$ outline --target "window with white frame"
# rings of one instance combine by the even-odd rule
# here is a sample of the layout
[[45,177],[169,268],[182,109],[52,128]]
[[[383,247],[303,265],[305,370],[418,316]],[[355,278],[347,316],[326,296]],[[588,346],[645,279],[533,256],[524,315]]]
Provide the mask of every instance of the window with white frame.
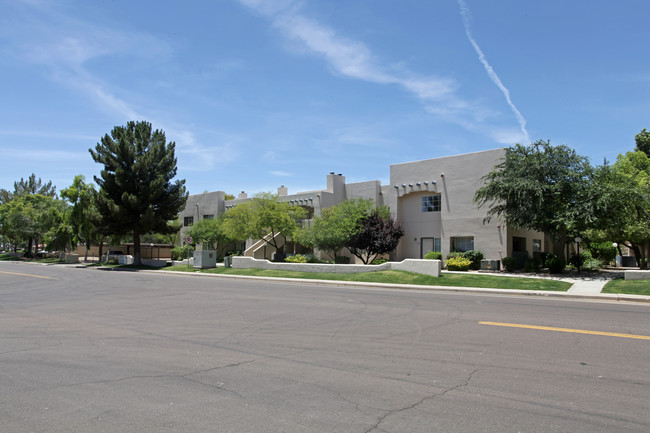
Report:
[[474,250],[474,236],[467,236],[465,237],[451,237],[450,242],[450,252],[464,252]]
[[432,195],[428,196],[422,196],[422,212],[438,212],[441,210],[441,206],[440,195]]

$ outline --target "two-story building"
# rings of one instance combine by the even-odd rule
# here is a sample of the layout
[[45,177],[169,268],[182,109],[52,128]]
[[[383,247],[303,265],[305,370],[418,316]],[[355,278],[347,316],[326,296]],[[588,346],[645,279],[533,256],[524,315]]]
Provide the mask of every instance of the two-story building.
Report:
[[[492,150],[390,165],[390,184],[383,186],[379,180],[350,183],[346,183],[345,176],[333,172],[327,175],[326,189],[290,194],[284,185],[277,190],[280,199],[305,208],[311,216],[320,216],[322,210],[348,199],[360,198],[371,199],[378,205],[388,205],[393,217],[403,226],[405,234],[391,258],[398,260],[409,258],[421,258],[429,251],[441,251],[444,257],[454,251],[480,250],[486,258],[498,260],[507,256],[526,255],[531,256],[545,250],[544,234],[528,230],[515,230],[495,220],[484,224],[486,209],[478,209],[472,200],[476,190],[482,186],[482,179],[505,155],[506,149]],[[245,192],[241,192],[235,200],[226,200],[223,190],[190,196],[180,218],[182,224],[181,239],[189,226],[199,219],[215,217],[249,198]],[[271,257],[273,252],[263,240],[248,240],[245,246],[245,254],[258,258]]]

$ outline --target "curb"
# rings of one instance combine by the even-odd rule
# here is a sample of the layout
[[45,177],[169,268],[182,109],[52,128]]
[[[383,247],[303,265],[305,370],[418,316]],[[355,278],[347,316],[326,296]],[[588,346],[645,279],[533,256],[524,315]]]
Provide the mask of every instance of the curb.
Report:
[[[344,287],[360,287],[420,291],[440,291],[458,293],[494,294],[505,295],[534,296],[552,298],[557,298],[583,300],[612,301],[621,302],[650,303],[650,296],[623,294],[580,294],[552,291],[534,291],[509,289],[480,288],[448,286],[436,286],[401,284],[344,281],[290,278],[252,276],[238,275],[210,274],[198,272],[167,271],[161,270],[141,270],[138,272],[157,273],[163,273],[175,275],[230,278],[236,279],[267,280],[280,282],[307,283],[315,285],[324,285]],[[115,267],[110,270],[117,270]]]
[[[650,304],[650,296],[626,294],[609,294],[605,293],[595,294],[582,294],[552,291],[533,291],[509,289],[480,288],[448,286],[436,286],[359,282],[328,280],[269,277],[219,274],[210,274],[198,272],[168,271],[162,270],[143,270],[95,267],[94,270],[129,272],[139,272],[188,276],[195,276],[211,278],[219,277],[223,278],[264,280],[293,283],[307,283],[315,285],[326,285],[344,287],[359,287],[419,291],[438,291],[456,293],[466,293],[525,296],[535,296],[549,298],[601,301],[608,301],[638,303],[642,304],[646,303]],[[68,264],[63,266],[86,269],[88,267]]]

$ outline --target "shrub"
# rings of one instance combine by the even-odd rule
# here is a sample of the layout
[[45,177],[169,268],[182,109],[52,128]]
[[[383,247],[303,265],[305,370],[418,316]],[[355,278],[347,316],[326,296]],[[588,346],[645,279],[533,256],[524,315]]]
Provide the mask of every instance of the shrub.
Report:
[[350,262],[350,257],[346,256],[336,256],[334,262],[336,264],[349,264]]
[[542,268],[547,267],[546,264],[546,258],[553,255],[553,254],[545,252],[541,252],[540,254],[541,266]]
[[375,259],[369,264],[374,265],[379,265],[388,262],[388,260],[387,259],[379,258],[380,259]]
[[323,263],[323,261],[317,258],[312,254],[308,254],[304,256],[307,258],[307,263]]
[[608,263],[613,262],[617,253],[616,248],[612,244],[612,242],[606,242],[592,243],[588,245],[588,250],[593,258],[598,259],[603,263]]
[[532,272],[536,273],[540,271],[541,265],[541,261],[540,259],[535,257],[536,258],[532,258],[526,259],[523,270],[525,271],[523,272]]
[[[582,266],[587,257],[586,253],[581,253],[578,255],[575,254],[570,257],[569,261],[569,265],[573,268],[583,267]],[[589,258],[591,258],[591,255],[589,255]]]
[[192,256],[194,249],[191,245],[187,244],[181,246],[176,246],[171,249],[171,256],[172,260],[183,260],[187,258]]
[[595,258],[586,258],[581,267],[581,269],[586,271],[593,272],[599,271],[602,266],[602,262],[599,260]]
[[514,257],[504,257],[503,259],[502,257],[502,262],[503,266],[507,272],[513,272],[515,269],[515,265],[516,261]]
[[602,261],[596,258],[592,257],[592,255],[588,250],[578,256],[575,255],[571,257],[570,262],[571,268],[577,269],[578,265],[580,270],[591,271],[598,271],[602,266]]
[[306,263],[308,262],[308,258],[304,255],[296,254],[297,255],[290,256],[285,258],[285,262],[292,263]]
[[468,259],[463,257],[452,257],[447,260],[446,266],[448,270],[453,271],[468,271],[472,262]]
[[429,251],[424,257],[424,259],[433,260],[441,260],[442,258],[442,254],[441,252],[437,252]]
[[561,258],[555,255],[548,255],[546,259],[546,265],[551,273],[557,274],[562,273],[566,265],[565,261]]
[[460,252],[452,252],[447,255],[447,259],[460,257],[464,257],[463,256],[464,253]]
[[474,270],[478,270],[480,269],[481,261],[484,257],[483,253],[479,251],[475,250],[470,250],[463,253],[462,252],[462,257],[471,260],[470,269]]

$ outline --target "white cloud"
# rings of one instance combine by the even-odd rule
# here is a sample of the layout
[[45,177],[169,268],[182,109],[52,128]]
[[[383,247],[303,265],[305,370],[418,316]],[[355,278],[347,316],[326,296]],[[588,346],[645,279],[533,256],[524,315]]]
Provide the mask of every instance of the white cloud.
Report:
[[[460,86],[456,79],[418,74],[403,67],[398,69],[382,63],[363,42],[342,36],[333,29],[305,16],[300,9],[300,2],[287,0],[282,2],[259,0],[238,0],[244,5],[265,17],[289,39],[301,43],[308,53],[316,54],[324,59],[335,74],[378,84],[399,86],[422,102],[426,111],[430,114],[468,130],[492,136],[491,127],[484,123],[489,119],[498,115],[496,111],[485,107],[479,103],[462,98],[457,92]],[[487,62],[469,32],[467,21],[468,12],[464,2],[459,1],[468,37],[477,51],[490,77],[494,81],[504,94],[521,127],[522,134],[527,140],[526,121],[511,101],[508,89],[504,86]]]
[[275,176],[283,177],[287,177],[292,176],[292,174],[288,172],[282,171],[270,171],[269,173]]
[[167,140],[176,142],[176,153],[179,168],[188,171],[200,171],[202,172],[211,170],[216,166],[228,164],[235,160],[239,156],[237,138],[224,138],[219,141],[223,144],[209,146],[197,141],[194,133],[184,129],[178,129],[172,128],[165,128]]
[[64,133],[45,131],[39,131],[11,130],[0,130],[0,135],[8,136],[25,137],[54,138],[53,139],[81,140],[85,141],[92,140],[97,141],[99,137],[95,136],[87,135],[74,134]]
[[87,162],[90,160],[90,156],[87,150],[80,152],[54,150],[40,149],[9,148],[0,148],[0,153],[6,158],[19,160],[38,161],[53,163],[66,162]]
[[523,134],[522,131],[515,129],[509,129],[495,129],[490,132],[490,135],[494,141],[506,146],[511,146],[517,143],[520,144],[528,144],[530,140],[528,136]]
[[[259,0],[240,0],[240,2],[266,17],[290,39],[300,42],[311,52],[323,57],[336,74],[379,84],[390,84],[399,86],[421,100],[430,103],[434,102],[443,106],[450,104],[458,106],[458,97],[453,94],[459,86],[454,79],[431,76],[422,76],[407,70],[396,72],[382,65],[372,52],[363,42],[341,36],[333,29],[306,17],[299,12],[299,3],[287,1],[280,7],[270,7],[274,2]],[[466,103],[465,108],[467,112],[473,112],[472,108]]]
[[[236,147],[228,142],[219,146],[208,146],[197,142],[194,133],[183,128],[174,127],[173,122],[166,122],[161,119],[156,120],[148,107],[138,107],[120,94],[120,90],[115,88],[92,72],[88,66],[89,62],[109,56],[131,57],[137,60],[164,59],[172,54],[173,48],[167,41],[161,40],[149,34],[115,29],[76,19],[61,12],[53,4],[37,1],[23,2],[28,11],[24,18],[16,20],[10,28],[0,29],[0,35],[10,42],[6,49],[17,58],[44,67],[53,80],[84,95],[100,109],[123,121],[148,119],[155,128],[166,130],[168,140],[177,142],[176,152],[180,167],[190,170],[207,171],[220,164],[232,161],[237,154]],[[219,69],[239,67],[234,63],[214,65]]]
[[470,12],[464,0],[457,0],[459,5],[467,37],[477,54],[489,77],[502,92],[508,104],[515,116],[519,124],[521,131],[526,142],[530,141],[528,133],[526,129],[526,120],[511,99],[510,92],[502,82],[492,67],[488,62],[483,52],[471,34],[469,21],[470,17]]

